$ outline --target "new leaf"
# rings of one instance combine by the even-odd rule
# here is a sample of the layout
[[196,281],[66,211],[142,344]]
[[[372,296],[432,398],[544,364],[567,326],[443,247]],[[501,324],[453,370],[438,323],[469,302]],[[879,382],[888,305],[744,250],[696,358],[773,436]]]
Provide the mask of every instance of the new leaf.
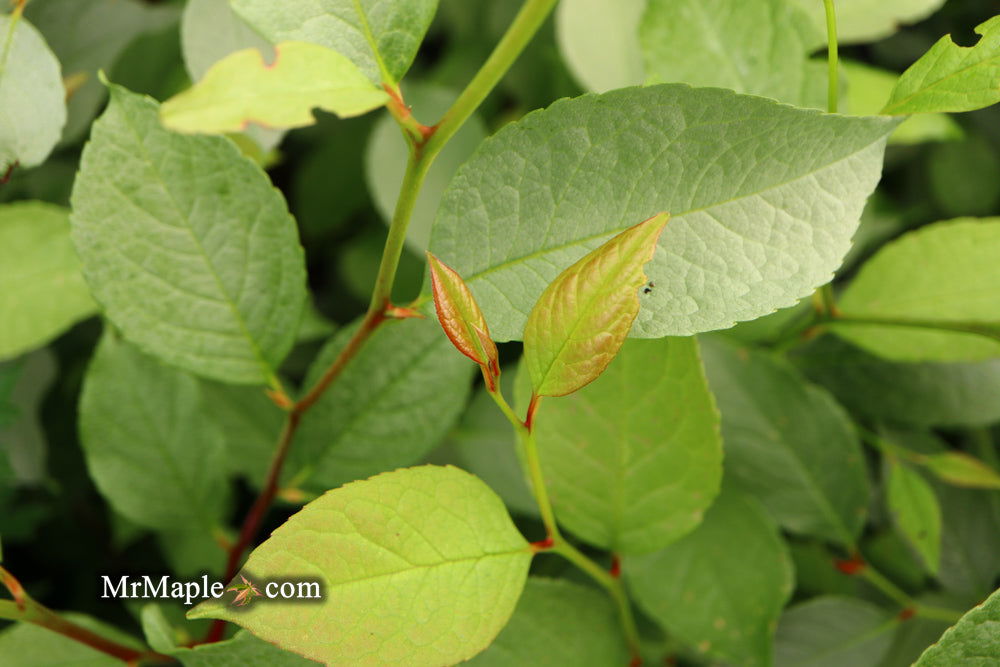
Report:
[[491,391],[496,388],[496,381],[500,373],[497,347],[490,337],[486,321],[473,295],[459,274],[428,251],[427,256],[430,269],[435,306],[439,321],[448,337],[458,350],[481,366],[484,377]]
[[661,213],[617,235],[566,269],[547,287],[529,315],[524,334],[524,357],[536,396],[560,396],[572,393],[597,378],[616,355],[628,334],[640,308],[639,289],[648,281],[642,267],[652,258],[658,239],[669,217],[667,213]]
[[258,48],[241,50],[229,55],[211,67],[198,84],[165,102],[160,109],[161,120],[169,129],[190,133],[222,133],[244,131],[250,122],[270,128],[292,128],[310,125],[316,122],[311,110],[317,107],[344,117],[360,115],[385,104],[389,96],[371,83],[352,61],[333,50],[313,44],[298,42],[284,42],[275,46],[274,63],[266,64]]

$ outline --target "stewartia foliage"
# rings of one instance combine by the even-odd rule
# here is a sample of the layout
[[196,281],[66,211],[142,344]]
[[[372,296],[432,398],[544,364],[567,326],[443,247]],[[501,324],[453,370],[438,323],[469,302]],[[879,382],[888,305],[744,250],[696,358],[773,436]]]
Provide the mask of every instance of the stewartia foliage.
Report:
[[[918,667],[1000,664],[1000,451],[1000,138],[1000,19],[986,2],[803,0],[393,0],[13,0],[0,18],[0,584],[0,664],[344,665],[621,667],[639,664]],[[843,61],[837,43],[866,45]],[[126,582],[161,582],[146,596]],[[193,605],[168,599],[167,581]]]

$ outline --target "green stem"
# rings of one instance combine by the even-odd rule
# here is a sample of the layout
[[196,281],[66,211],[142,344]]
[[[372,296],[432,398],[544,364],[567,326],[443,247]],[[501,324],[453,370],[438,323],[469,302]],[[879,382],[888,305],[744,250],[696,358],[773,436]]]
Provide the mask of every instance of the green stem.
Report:
[[521,443],[532,488],[547,534],[549,545],[544,550],[560,555],[584,572],[607,591],[616,604],[624,633],[633,657],[638,660],[640,653],[639,635],[628,597],[621,580],[588,557],[562,536],[558,526],[545,483],[534,432],[516,414],[497,387],[490,395],[513,426]]
[[445,144],[459,129],[500,81],[557,4],[558,0],[527,0],[524,4],[505,34],[487,60],[439,123],[423,148],[424,155],[432,160]]
[[913,610],[915,616],[953,623],[957,622],[964,614],[960,611],[924,604],[917,601],[869,564],[867,562],[860,572],[862,577],[886,595],[898,603],[905,609]]
[[2,79],[13,43],[16,27],[23,13],[24,7],[27,4],[27,0],[19,0],[10,15],[7,33],[3,51],[0,55],[0,79]]
[[824,0],[827,30],[828,50],[828,113],[837,113],[838,107],[839,82],[838,67],[838,49],[837,26],[834,4],[834,0]]
[[955,610],[917,603],[915,607],[915,615],[918,617],[946,622],[953,625],[959,621],[964,614]]

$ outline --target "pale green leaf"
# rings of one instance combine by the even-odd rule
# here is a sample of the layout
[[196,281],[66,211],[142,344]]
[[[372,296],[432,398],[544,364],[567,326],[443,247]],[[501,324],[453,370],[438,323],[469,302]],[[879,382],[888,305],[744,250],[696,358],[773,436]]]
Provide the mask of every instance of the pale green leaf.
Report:
[[[917,22],[927,17],[943,5],[946,0],[835,0],[838,41],[844,43],[871,42],[888,36],[899,30],[903,25]],[[811,15],[817,27],[824,30],[825,38],[825,13],[823,0],[794,0]]]
[[[212,65],[233,52],[248,48],[256,48],[265,56],[273,55],[273,46],[255,31],[233,11],[228,0],[188,0],[185,4],[180,26],[182,57],[192,81],[199,81]],[[282,131],[269,130],[252,124],[244,133],[265,153],[275,148],[284,136]]]
[[164,366],[110,333],[104,336],[88,369],[80,400],[80,437],[89,472],[102,494],[119,513],[143,526],[159,529],[208,526],[220,515],[226,490],[226,454],[223,434],[206,414],[207,406],[197,380],[183,372]]
[[524,332],[524,363],[530,375],[534,396],[563,396],[574,392],[596,379],[614,358],[629,333],[640,307],[639,289],[652,290],[652,282],[648,287],[644,267],[652,258],[659,238],[670,214],[660,213],[618,234],[561,272],[542,294],[529,315]]
[[[459,166],[469,158],[487,134],[484,122],[478,114],[474,114],[448,142],[429,169],[417,198],[407,231],[407,245],[418,253],[423,253],[428,247],[433,223],[444,191]],[[403,180],[409,155],[409,148],[395,120],[386,113],[373,128],[365,153],[365,178],[377,209],[387,223],[391,221]],[[458,96],[458,92],[445,87],[422,84],[409,84],[404,87],[405,103],[412,107],[414,117],[427,124],[437,123]]]
[[826,108],[826,77],[822,74],[824,65],[808,61],[809,53],[824,39],[808,16],[796,5],[785,0],[650,0],[640,26],[640,33],[647,83],[673,82],[727,88],[743,93],[765,96],[802,107]]
[[[629,340],[602,376],[575,394],[543,403],[534,426],[545,478],[558,519],[569,531],[592,544],[622,554],[644,553],[660,549],[694,529],[716,496],[722,475],[722,443],[719,436],[719,416],[702,370],[697,344],[693,338],[668,338],[657,340]],[[531,396],[527,383],[519,381],[517,400],[523,413]]]
[[193,82],[202,79],[213,65],[234,52],[249,48],[255,48],[265,57],[273,52],[273,45],[255,31],[232,10],[229,0],[187,0],[181,24],[181,42],[184,61]]
[[992,105],[1000,101],[1000,16],[995,16],[974,29],[982,38],[973,47],[961,47],[954,43],[949,36],[944,36],[923,56],[900,76],[883,111],[888,114],[904,114],[934,112],[958,112],[969,111]]
[[[899,361],[974,361],[1000,356],[1000,266],[996,251],[1000,244],[1000,218],[962,219],[932,224],[912,232],[885,246],[865,265],[840,298],[838,304],[846,319],[870,320],[872,324],[838,323],[831,328],[840,336],[887,359]],[[906,326],[882,326],[881,321],[897,321]]]
[[222,137],[183,136],[161,128],[155,102],[112,85],[112,104],[94,127],[73,192],[72,234],[90,289],[111,320],[131,342],[166,361],[206,377],[236,383],[252,384],[269,381],[293,342],[306,298],[304,261],[295,226],[284,201],[261,169],[241,155],[233,143]]
[[243,626],[261,638],[329,665],[381,665],[434,666],[457,663],[484,650],[509,620],[524,584],[533,551],[515,528],[500,499],[476,477],[452,467],[423,466],[387,473],[330,491],[295,515],[250,554],[243,571],[256,582],[291,577],[319,580],[325,597],[319,605],[265,599],[246,608],[232,608],[225,599],[205,601],[188,613],[191,618],[222,618]]
[[823,596],[792,607],[783,614],[779,622],[775,638],[775,667],[877,667],[891,646],[899,621],[896,616],[869,602],[850,597]]
[[25,15],[44,36],[61,64],[64,77],[84,77],[84,82],[66,102],[68,116],[62,140],[65,144],[81,138],[99,112],[106,98],[107,90],[98,79],[98,70],[109,70],[129,44],[142,35],[167,28],[176,22],[179,11],[176,3],[158,3],[154,5],[141,0],[32,0],[25,6]]
[[21,18],[11,32],[11,16],[0,14],[0,178],[16,163],[23,167],[33,167],[43,162],[59,140],[66,118],[65,94],[59,62],[37,29],[25,18]]
[[773,634],[781,610],[791,594],[793,583],[792,565],[785,545],[772,521],[752,498],[725,488],[695,531],[659,552],[623,560],[623,569],[632,594],[641,607],[673,637],[708,657],[746,666],[763,667],[771,664]]
[[793,369],[767,353],[737,348],[718,339],[704,339],[702,348],[708,379],[721,411],[726,470],[730,480],[759,498],[779,523],[791,531],[830,540],[849,548],[863,527],[869,496],[869,487],[863,453],[848,415],[826,392],[804,381]]
[[1000,395],[1000,359],[969,363],[894,363],[868,353],[837,338],[828,336],[815,341],[793,358],[811,380],[824,386],[846,407],[855,413],[882,421],[926,426],[953,425],[980,426],[1000,421],[1000,403],[995,397]]
[[[455,350],[434,320],[406,319],[380,327],[345,368],[334,384],[326,391],[304,419],[286,467],[290,476],[301,472],[306,488],[322,491],[349,481],[418,462],[443,439],[460,414],[466,400],[475,366]],[[332,362],[354,332],[356,325],[342,329],[318,356],[307,375],[305,386],[312,386]]]
[[[888,100],[892,90],[899,78],[898,74],[862,63],[848,60],[840,60],[841,72],[847,77],[848,83],[846,103],[847,110],[854,115],[874,115],[879,113]],[[948,115],[939,113],[928,113],[913,116],[904,121],[889,138],[889,144],[913,144],[929,141],[942,141],[958,139],[964,135],[960,125]]]
[[346,117],[360,115],[384,105],[389,99],[387,93],[373,85],[351,60],[331,49],[304,42],[282,42],[274,46],[274,63],[266,64],[260,51],[254,48],[234,52],[213,65],[195,86],[164,102],[160,109],[160,118],[169,129],[187,133],[222,133],[243,131],[250,123],[273,129],[287,129],[311,125],[316,121],[311,110],[318,108]]
[[1000,474],[981,460],[959,451],[951,451],[942,453],[928,455],[920,460],[921,464],[942,480],[953,485],[973,488],[990,489],[1000,489]]
[[433,18],[438,0],[396,0],[388,4],[382,0],[287,0],[277,4],[270,0],[231,0],[234,10],[273,43],[291,40],[315,43],[332,49],[348,57],[374,82],[395,83],[406,73]]
[[888,508],[899,530],[917,552],[930,572],[935,575],[940,565],[942,525],[942,511],[932,487],[918,472],[901,463],[891,463],[889,467],[886,494]]
[[590,667],[624,666],[628,664],[629,654],[620,628],[616,610],[605,592],[562,580],[530,577],[509,623],[487,650],[467,663],[471,667]]
[[598,92],[644,83],[643,56],[639,42],[639,28],[647,0],[562,0],[556,8],[556,37],[562,56],[576,80],[587,90]]
[[945,632],[938,642],[926,650],[913,667],[990,667],[996,665],[1000,659],[1000,591],[996,591],[980,605],[965,614],[957,624]]
[[723,328],[794,303],[828,281],[848,250],[866,199],[878,181],[885,139],[897,122],[886,118],[853,118],[788,107],[763,98],[739,95],[720,89],[693,89],[684,85],[659,85],[562,100],[498,131],[461,167],[447,190],[432,234],[431,251],[459,272],[475,292],[497,341],[520,339],[530,307],[560,271],[615,234],[659,212],[669,212],[672,218],[646,271],[655,286],[643,301],[632,336],[657,338]]
[[69,210],[41,202],[19,202],[0,206],[0,319],[4,324],[0,329],[0,359],[12,357],[44,344],[78,321],[92,314],[96,309],[80,270],[79,261],[70,241]]

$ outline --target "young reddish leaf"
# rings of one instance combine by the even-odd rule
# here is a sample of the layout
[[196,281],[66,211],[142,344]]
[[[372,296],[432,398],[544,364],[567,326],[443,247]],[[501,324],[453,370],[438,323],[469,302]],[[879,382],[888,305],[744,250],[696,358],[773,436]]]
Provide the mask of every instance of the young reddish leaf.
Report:
[[621,233],[585,256],[563,272],[547,287],[529,315],[524,334],[524,353],[535,396],[559,396],[572,393],[596,379],[613,359],[627,336],[640,307],[638,291],[647,281],[643,268],[652,258],[657,241],[669,217],[667,213],[661,213]]
[[430,267],[434,300],[439,321],[448,337],[458,350],[481,366],[485,379],[491,390],[496,386],[495,381],[499,376],[498,350],[490,335],[486,321],[473,295],[459,274],[428,251],[427,255]]
[[944,481],[957,486],[986,489],[1000,489],[1000,474],[981,460],[961,452],[954,451],[937,454],[928,455],[922,459],[922,464],[939,478]]

